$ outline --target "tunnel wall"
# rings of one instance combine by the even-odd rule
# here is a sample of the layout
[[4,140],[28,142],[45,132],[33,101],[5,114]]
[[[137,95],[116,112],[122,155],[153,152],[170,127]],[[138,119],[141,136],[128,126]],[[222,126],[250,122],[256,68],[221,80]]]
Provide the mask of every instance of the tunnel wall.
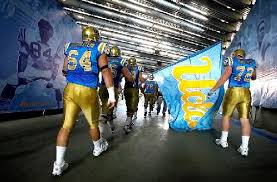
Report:
[[234,38],[230,46],[226,51],[224,57],[231,55],[232,51],[238,48],[242,48],[246,50],[247,58],[254,58],[258,64],[257,73],[257,80],[252,82],[251,84],[252,104],[253,126],[266,129],[270,131],[277,132],[277,23],[277,0],[258,0],[246,19],[241,26],[239,31]]
[[32,111],[50,109],[58,109],[63,107],[62,98],[62,93],[66,82],[61,73],[64,57],[63,53],[65,43],[70,42],[79,42],[81,38],[81,27],[74,22],[59,5],[56,0],[1,0],[0,7],[0,20],[1,24],[0,33],[1,62],[0,71],[0,113]]

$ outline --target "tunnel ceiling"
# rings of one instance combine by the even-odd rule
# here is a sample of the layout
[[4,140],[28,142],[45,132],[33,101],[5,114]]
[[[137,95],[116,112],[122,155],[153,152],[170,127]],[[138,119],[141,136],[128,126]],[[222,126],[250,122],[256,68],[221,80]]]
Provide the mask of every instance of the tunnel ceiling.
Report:
[[170,0],[166,1],[162,0],[58,0],[66,12],[80,25],[92,25],[98,28],[101,34],[102,40],[107,41],[111,44],[116,44],[120,47],[123,57],[128,58],[133,55],[137,60],[147,71],[153,71],[157,69],[157,61],[162,62],[163,67],[174,62],[219,41],[223,42],[223,49],[226,49],[239,29],[242,22],[250,11],[254,4],[253,0]]

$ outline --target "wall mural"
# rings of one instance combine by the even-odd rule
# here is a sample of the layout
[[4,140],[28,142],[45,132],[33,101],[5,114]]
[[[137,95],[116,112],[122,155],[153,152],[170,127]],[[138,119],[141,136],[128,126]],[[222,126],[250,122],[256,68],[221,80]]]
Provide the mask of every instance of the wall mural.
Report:
[[63,108],[62,95],[64,87],[66,83],[65,79],[61,73],[64,56],[63,54],[65,42],[77,42],[81,40],[81,28],[60,8],[55,0],[0,0],[0,19],[1,23],[0,36],[1,59],[0,76],[0,113],[7,112],[26,111]]

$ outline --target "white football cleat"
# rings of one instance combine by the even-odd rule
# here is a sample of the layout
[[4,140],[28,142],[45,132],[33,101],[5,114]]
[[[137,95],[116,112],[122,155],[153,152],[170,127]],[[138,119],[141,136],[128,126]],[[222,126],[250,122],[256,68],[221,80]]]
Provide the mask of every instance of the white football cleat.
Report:
[[131,128],[127,125],[125,125],[123,129],[124,129],[125,133],[127,133],[131,132]]
[[98,156],[103,152],[107,150],[108,146],[108,141],[107,143],[106,139],[102,139],[100,146],[100,148],[94,148],[93,153],[93,155],[97,157]]
[[222,148],[227,148],[228,146],[228,145],[227,141],[223,141],[220,139],[216,139],[215,142],[217,145],[221,145]]
[[55,176],[60,176],[62,173],[64,171],[68,168],[69,164],[65,162],[64,161],[62,165],[57,165],[56,162],[54,162],[53,167],[52,175],[53,174]]
[[243,148],[240,146],[237,150],[241,155],[247,157],[248,155],[248,148]]
[[134,112],[133,117],[133,119],[137,119],[137,112]]

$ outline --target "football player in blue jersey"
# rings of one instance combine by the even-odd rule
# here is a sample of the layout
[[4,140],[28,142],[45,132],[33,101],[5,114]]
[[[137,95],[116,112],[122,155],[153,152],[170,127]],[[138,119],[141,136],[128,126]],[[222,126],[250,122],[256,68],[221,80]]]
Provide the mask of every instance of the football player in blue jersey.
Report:
[[241,124],[242,136],[242,142],[238,150],[242,156],[248,156],[248,144],[251,132],[251,128],[249,120],[249,116],[251,100],[251,94],[249,89],[250,85],[250,80],[256,80],[256,64],[255,60],[251,59],[245,59],[245,51],[242,49],[238,49],[233,52],[233,57],[229,57],[224,61],[225,69],[224,73],[211,90],[208,94],[208,98],[221,86],[229,79],[229,83],[228,88],[225,94],[222,107],[223,107],[222,132],[220,139],[216,139],[216,144],[220,145],[224,148],[228,147],[227,138],[230,125],[230,118],[235,108],[237,108]]
[[[111,47],[109,61],[109,66],[111,69],[113,77],[115,96],[116,102],[118,99],[118,89],[120,84],[121,78],[121,73],[125,78],[126,80],[130,82],[134,82],[134,78],[133,77],[127,68],[127,60],[123,59],[121,56],[121,52],[118,46],[115,45]],[[99,90],[99,94],[102,104],[102,114],[106,115],[107,117],[107,121],[110,126],[112,132],[114,132],[115,127],[113,121],[113,108],[109,109],[108,109],[107,105],[108,99],[108,92],[103,79],[102,80],[101,85]]]
[[82,43],[70,43],[65,46],[65,57],[63,70],[63,74],[66,76],[67,84],[64,90],[64,109],[63,124],[57,136],[56,159],[54,163],[52,175],[60,175],[68,166],[64,159],[64,155],[67,148],[70,133],[81,110],[85,116],[90,128],[89,132],[94,145],[93,155],[98,156],[107,149],[108,145],[107,141],[100,137],[100,132],[98,127],[99,119],[99,101],[97,92],[97,88],[99,75],[99,71],[102,71],[102,73],[109,95],[108,103],[109,107],[114,107],[116,101],[114,91],[112,75],[111,71],[108,66],[108,61],[107,54],[109,54],[109,49],[106,43],[99,41],[100,37],[98,30],[93,27],[85,27],[82,32]]
[[144,117],[148,116],[147,115],[147,111],[148,105],[150,105],[149,112],[149,116],[151,116],[151,112],[153,111],[154,105],[158,95],[158,85],[156,81],[154,81],[154,77],[153,74],[150,74],[149,77],[150,78],[146,80],[143,87],[143,92],[145,100],[144,105]]
[[164,117],[166,115],[167,107],[167,103],[166,105],[165,99],[164,99],[162,94],[161,91],[158,91],[157,107],[157,109],[156,107],[157,113],[158,116],[161,110],[161,106],[163,102],[163,104],[162,113]]
[[124,90],[124,95],[126,102],[127,112],[127,116],[124,128],[125,132],[128,133],[131,131],[132,123],[132,118],[134,114],[137,110],[138,105],[139,101],[139,81],[144,84],[145,80],[142,76],[143,69],[141,68],[143,67],[138,66],[135,58],[133,57],[132,57],[128,59],[128,65],[127,67],[130,72],[135,79],[134,82],[130,82],[127,80],[126,79]]

